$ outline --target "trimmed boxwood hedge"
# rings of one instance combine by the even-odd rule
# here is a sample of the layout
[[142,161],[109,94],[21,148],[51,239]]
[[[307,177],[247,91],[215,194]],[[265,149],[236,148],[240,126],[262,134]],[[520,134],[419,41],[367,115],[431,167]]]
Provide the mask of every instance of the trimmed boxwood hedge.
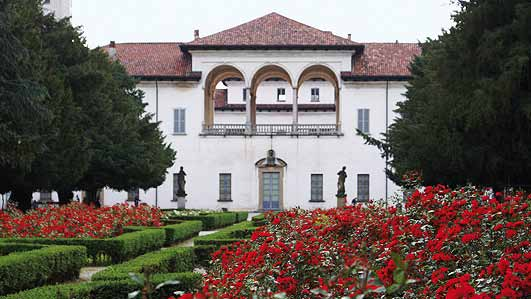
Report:
[[198,220],[194,221],[185,221],[177,224],[167,225],[162,227],[166,233],[166,240],[165,245],[168,246],[172,244],[186,240],[197,235],[201,231],[203,227],[203,223]]
[[23,252],[38,249],[42,249],[40,248],[46,247],[46,245],[36,244],[15,243],[4,243],[0,242],[0,256],[2,256],[15,252]]
[[173,220],[198,220],[203,222],[203,230],[212,230],[225,227],[239,222],[246,221],[248,216],[248,212],[224,212],[222,213],[212,213],[203,215],[189,216],[181,216],[169,214],[170,221]]
[[[78,284],[69,284],[52,286],[36,288],[31,290],[3,297],[0,297],[0,299],[68,299],[72,298],[81,299],[114,299],[127,298],[128,293],[141,289],[142,288],[130,279],[125,280],[105,281],[100,281]],[[176,273],[156,274],[151,277],[151,281],[153,285],[172,280],[181,282],[176,285],[169,285],[161,288],[153,294],[153,298],[167,298],[173,295],[173,291],[183,291],[187,292],[196,290],[200,288],[202,283],[202,274],[191,273]]]
[[117,237],[103,239],[81,238],[59,238],[55,239],[41,238],[19,238],[1,239],[5,243],[23,243],[53,245],[74,245],[85,246],[87,249],[87,253],[93,264],[107,265],[119,263],[130,259],[150,251],[160,249],[166,241],[166,234],[165,230],[158,228],[152,228],[123,234]]
[[42,248],[28,251],[16,252],[0,257],[0,295],[8,294],[43,285],[77,279],[81,267],[85,264],[87,257],[86,253],[86,248],[82,246],[46,246]]
[[206,267],[210,266],[210,262],[212,259],[212,254],[220,248],[218,246],[210,245],[197,245],[199,246],[194,246],[191,248],[195,251],[194,252],[196,259],[196,263],[201,266]]
[[111,266],[104,270],[95,274],[92,278],[93,281],[106,280],[120,280],[128,277],[128,273],[141,273],[145,272],[154,273],[172,273],[193,271],[194,267],[195,256],[194,251],[191,247],[176,247],[146,254],[124,263]]
[[208,235],[198,237],[194,239],[194,245],[210,245],[219,246],[229,244],[240,241],[244,239],[248,239],[256,228],[252,223],[253,222],[245,222],[239,223],[223,229],[215,233]]
[[266,221],[265,216],[264,214],[260,214],[253,217],[252,216],[252,221],[254,226],[262,226],[267,224],[267,219]]

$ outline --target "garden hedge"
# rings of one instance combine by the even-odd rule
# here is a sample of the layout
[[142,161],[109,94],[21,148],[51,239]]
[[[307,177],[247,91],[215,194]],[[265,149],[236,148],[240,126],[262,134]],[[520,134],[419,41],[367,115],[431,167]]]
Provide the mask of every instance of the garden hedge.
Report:
[[1,239],[5,243],[23,243],[53,245],[74,245],[85,246],[87,249],[87,253],[93,264],[107,265],[119,263],[130,259],[150,251],[160,249],[166,241],[166,233],[163,229],[157,228],[152,228],[123,234],[117,237],[102,239],[80,238],[59,238],[55,239],[41,238],[17,238]]
[[[68,299],[72,298],[79,299],[115,299],[128,298],[128,293],[141,289],[141,286],[137,284],[130,279],[125,280],[104,281],[76,284],[70,284],[42,287],[2,297],[0,299]],[[202,283],[202,275],[195,273],[169,273],[165,274],[157,274],[152,276],[150,280],[154,286],[167,281],[179,281],[180,283],[176,285],[168,285],[160,289],[153,294],[153,299],[165,299],[171,297],[175,291],[182,291],[189,292],[200,288]]]
[[193,271],[194,267],[195,257],[194,250],[190,247],[175,247],[145,254],[134,259],[121,264],[111,266],[104,270],[95,274],[92,278],[93,281],[106,280],[122,280],[127,278],[129,273],[141,273],[145,272],[154,273],[172,273]]
[[200,220],[203,224],[203,229],[208,230],[212,230],[230,225],[236,223],[236,214],[231,212],[225,213],[213,213],[204,215],[188,216],[182,216],[170,215],[170,219],[187,220]]
[[267,221],[264,214],[260,214],[253,217],[252,216],[252,221],[254,226],[262,226],[267,224]]
[[87,258],[86,248],[82,246],[46,246],[42,248],[28,251],[16,252],[0,257],[0,295],[8,294],[43,285],[77,279],[81,268],[85,263]]
[[177,224],[167,225],[162,227],[166,233],[166,240],[165,245],[168,246],[175,243],[183,241],[197,235],[201,231],[203,227],[203,223],[198,220],[194,221],[185,221]]
[[9,254],[15,252],[23,252],[32,250],[39,249],[46,247],[46,245],[37,244],[15,243],[6,243],[0,242],[0,256],[8,255]]
[[212,254],[219,249],[219,247],[214,245],[199,245],[197,246],[193,246],[192,249],[193,249],[196,260],[195,260],[197,264],[204,267],[208,267],[212,258]]
[[225,228],[215,233],[208,235],[198,237],[194,239],[194,245],[210,245],[219,246],[229,244],[240,241],[244,239],[249,239],[256,227],[252,223],[245,221]]

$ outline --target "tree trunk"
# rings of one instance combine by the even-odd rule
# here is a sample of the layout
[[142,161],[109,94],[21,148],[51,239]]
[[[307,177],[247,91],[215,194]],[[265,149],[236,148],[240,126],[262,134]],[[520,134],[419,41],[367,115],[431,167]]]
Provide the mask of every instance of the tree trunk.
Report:
[[57,191],[59,199],[59,204],[62,205],[66,205],[72,202],[74,195],[73,191],[69,190],[59,190],[61,191]]
[[97,189],[89,189],[91,190],[86,190],[86,194],[85,203],[90,205],[94,205],[94,207],[98,208],[102,207],[101,206],[98,196],[98,192]]
[[14,189],[13,192],[12,197],[11,197],[13,201],[17,203],[19,209],[25,212],[29,211],[32,207],[32,191],[22,188],[18,188],[20,189]]

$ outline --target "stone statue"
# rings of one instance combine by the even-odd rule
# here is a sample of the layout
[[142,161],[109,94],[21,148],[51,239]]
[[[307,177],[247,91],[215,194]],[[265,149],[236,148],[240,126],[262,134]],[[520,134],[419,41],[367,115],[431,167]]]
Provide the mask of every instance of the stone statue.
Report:
[[346,197],[347,195],[345,192],[345,182],[347,177],[346,168],[345,166],[344,166],[341,171],[340,171],[336,174],[339,176],[337,185],[338,189],[336,196],[339,197]]
[[178,190],[176,195],[179,197],[184,197],[187,195],[185,191],[185,185],[186,183],[185,178],[186,174],[184,171],[183,167],[181,165],[179,173],[177,175]]

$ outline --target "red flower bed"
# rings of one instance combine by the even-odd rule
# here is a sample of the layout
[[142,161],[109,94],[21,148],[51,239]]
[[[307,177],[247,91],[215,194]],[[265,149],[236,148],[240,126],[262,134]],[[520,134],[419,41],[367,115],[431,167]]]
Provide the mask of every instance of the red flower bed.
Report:
[[25,214],[18,212],[7,212],[0,211],[0,237],[5,238],[11,237],[24,238],[33,237],[56,238],[76,238],[80,237],[101,238],[117,236],[121,234],[124,226],[161,226],[160,219],[163,213],[159,209],[150,207],[146,205],[142,205],[137,208],[129,206],[125,204],[97,209],[87,205],[75,203],[66,206],[60,207],[40,208]]
[[524,198],[520,195],[507,197],[501,202],[489,198],[474,188],[454,190],[441,186],[428,187],[422,192],[417,191],[409,198],[404,213],[393,208],[387,209],[374,205],[310,211],[294,210],[268,216],[271,224],[256,231],[250,240],[224,248],[214,254],[214,266],[206,277],[203,294],[185,295],[180,298],[274,298],[362,298],[379,298],[383,297],[396,298],[527,298],[531,295],[531,245],[530,238],[531,220],[530,197]]

